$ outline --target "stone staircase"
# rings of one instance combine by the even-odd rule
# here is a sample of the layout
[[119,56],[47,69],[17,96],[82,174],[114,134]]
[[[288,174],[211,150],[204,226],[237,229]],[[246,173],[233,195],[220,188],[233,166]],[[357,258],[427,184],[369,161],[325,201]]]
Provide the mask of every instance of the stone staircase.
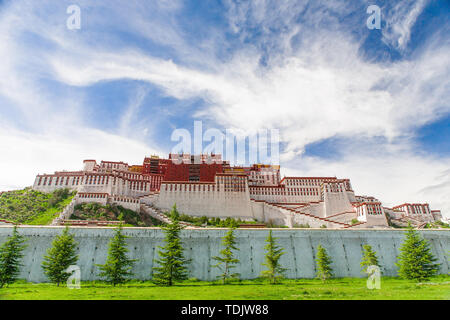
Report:
[[390,217],[391,222],[395,222],[398,226],[405,227],[406,227],[408,226],[408,222],[411,222],[412,225],[418,228],[424,228],[427,223],[428,222],[421,221],[412,217],[406,217],[396,218]]
[[[332,224],[335,224],[341,227],[342,228],[348,228],[354,226],[354,225],[349,224],[341,222],[336,221],[329,218],[324,218],[320,217],[307,213],[303,212],[298,209],[285,208],[285,209],[289,210],[295,214],[299,214],[302,215],[318,220]],[[281,207],[283,208],[284,207],[280,206]]]
[[307,207],[308,207],[308,205],[295,208],[290,208],[277,204],[271,204],[278,207],[292,212],[295,214],[299,214],[305,216],[309,218],[316,219],[316,221],[322,221],[330,224],[334,224],[341,228],[345,228],[343,229],[350,228],[360,226],[366,223],[367,222],[361,222],[353,224],[346,223],[339,221],[334,220],[333,217],[339,216],[339,215],[347,213],[347,212],[340,213],[330,217],[318,217],[318,216],[303,212],[301,210]]
[[0,219],[0,225],[11,225],[15,224],[15,223],[8,221],[9,220]]
[[365,222],[357,222],[359,223],[352,224],[348,226],[344,227],[344,229],[349,228],[357,227],[363,225],[367,223]]
[[152,205],[155,201],[157,198],[159,194],[159,192],[150,192],[149,194],[138,197],[138,199],[141,204],[145,204]]
[[[172,220],[164,214],[162,213],[160,209],[151,204],[149,204],[141,203],[141,211],[162,222],[168,224],[172,223]],[[179,224],[185,227],[192,227],[193,225],[189,223],[181,221],[180,220]]]
[[141,211],[158,220],[164,223],[166,223],[168,224],[172,222],[169,218],[160,212],[160,210],[151,205],[147,204],[141,203]]
[[72,214],[73,214],[76,201],[77,201],[77,196],[79,195],[75,195],[71,201],[63,210],[59,215],[59,216],[54,219],[51,224],[52,226],[63,225],[64,220],[65,220],[69,219]]
[[[346,224],[348,226],[344,226],[344,228],[348,228],[357,227],[366,224],[367,222],[350,223],[348,222],[352,219],[349,218],[355,218],[356,220],[356,212],[352,211],[345,211],[329,216],[325,218],[334,222],[338,222]],[[350,215],[350,217],[347,216]]]
[[429,222],[424,222],[422,223],[416,227],[419,229],[423,229],[428,223]]
[[279,210],[283,210],[287,211],[296,215],[301,215],[305,217],[312,222],[315,222],[315,224],[325,225],[330,226],[334,228],[349,228],[354,226],[356,225],[352,225],[332,220],[327,218],[323,218],[307,213],[301,211],[301,209],[308,206],[309,205],[291,208],[280,204],[275,203],[271,203],[264,201],[258,200],[258,202],[265,202],[266,205],[271,206],[278,209]]

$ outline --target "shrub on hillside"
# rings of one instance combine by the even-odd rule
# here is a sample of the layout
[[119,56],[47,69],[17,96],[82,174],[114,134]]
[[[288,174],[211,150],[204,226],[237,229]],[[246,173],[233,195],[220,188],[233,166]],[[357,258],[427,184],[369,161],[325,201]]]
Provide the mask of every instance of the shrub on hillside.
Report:
[[[23,190],[12,191],[3,193],[0,197],[0,219],[8,220],[17,223],[32,223],[36,220],[40,220],[43,221],[47,220],[51,221],[54,215],[55,215],[62,211],[69,198],[75,194],[70,192],[68,189],[63,189],[50,193],[40,192],[27,188]],[[41,220],[43,216],[45,219]]]
[[123,207],[109,204],[105,206],[98,203],[82,203],[84,204],[79,204],[74,207],[74,212],[70,218],[76,220],[89,220],[112,221],[119,220],[124,221],[125,224],[135,226],[148,226],[155,225],[154,221],[149,217],[140,213],[134,211]]

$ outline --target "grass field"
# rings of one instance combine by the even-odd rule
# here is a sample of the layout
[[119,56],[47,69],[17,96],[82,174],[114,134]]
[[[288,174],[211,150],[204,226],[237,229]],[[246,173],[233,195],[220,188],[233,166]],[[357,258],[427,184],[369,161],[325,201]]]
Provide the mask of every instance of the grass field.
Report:
[[242,281],[227,285],[222,285],[215,282],[189,281],[170,287],[158,287],[150,282],[131,282],[121,286],[113,287],[101,282],[83,282],[80,289],[69,289],[65,286],[59,287],[52,284],[34,284],[23,282],[18,282],[7,288],[0,289],[0,299],[39,300],[105,300],[159,300],[250,300],[322,300],[345,299],[374,300],[385,299],[389,300],[404,299],[415,299],[450,300],[450,276],[440,276],[432,278],[428,283],[422,283],[394,278],[381,278],[381,289],[366,289],[366,279],[345,278],[339,279],[333,279],[324,284],[320,280],[310,279],[284,280],[282,284],[271,285],[259,279]]

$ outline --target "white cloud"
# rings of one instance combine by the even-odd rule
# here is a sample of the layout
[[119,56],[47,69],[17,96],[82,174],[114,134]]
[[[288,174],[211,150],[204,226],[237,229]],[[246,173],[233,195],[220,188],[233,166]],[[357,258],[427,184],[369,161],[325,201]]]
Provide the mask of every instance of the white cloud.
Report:
[[401,51],[405,51],[411,36],[411,30],[420,14],[428,3],[428,0],[406,0],[402,1],[398,1],[392,9],[388,10],[383,10],[382,17],[386,22],[386,27],[382,30],[384,41]]
[[[304,156],[296,160],[291,161],[282,173],[288,176],[334,176],[351,179],[352,186],[356,195],[368,195],[376,197],[386,206],[390,207],[404,203],[429,203],[432,210],[440,209],[445,216],[450,217],[450,158],[439,159],[435,157],[419,155],[416,151],[411,149],[406,145],[383,146],[375,145],[369,145],[365,147],[349,144],[343,151],[344,157],[337,159],[324,159],[317,157]],[[358,148],[368,149],[373,152],[362,151]]]
[[32,185],[37,174],[49,173],[65,170],[74,171],[82,169],[82,161],[86,159],[125,161],[131,164],[141,164],[145,155],[156,154],[162,154],[160,150],[152,149],[140,142],[94,129],[71,127],[66,127],[65,132],[57,131],[49,131],[45,133],[33,133],[20,131],[2,126],[0,130],[0,149],[4,150],[0,164],[0,190],[12,190]]
[[145,129],[137,130],[136,131],[136,127],[140,124],[138,119],[137,119],[136,115],[142,107],[142,104],[148,92],[146,88],[140,86],[137,90],[136,95],[132,98],[127,107],[120,120],[119,131],[120,135],[125,136],[129,136],[133,133],[137,133],[141,135]]
[[264,68],[258,65],[258,55],[246,52],[237,54],[232,61],[218,65],[216,72],[206,72],[177,65],[172,62],[146,56],[136,52],[124,52],[115,54],[98,52],[62,57],[52,57],[49,62],[59,80],[74,85],[88,85],[99,81],[127,78],[147,81],[160,86],[166,93],[179,99],[201,97],[209,103],[207,109],[197,112],[198,116],[210,118],[223,127],[245,129],[253,131],[266,127],[282,129],[282,138],[289,144],[285,151],[299,153],[309,143],[335,136],[385,136],[390,139],[403,135],[410,130],[433,120],[439,115],[449,111],[450,107],[445,101],[450,97],[446,89],[449,84],[447,73],[450,66],[449,47],[431,48],[413,61],[404,61],[387,65],[381,65],[365,62],[358,54],[358,47],[347,38],[328,38],[324,35],[305,50],[300,50],[296,56],[287,57],[282,61]]

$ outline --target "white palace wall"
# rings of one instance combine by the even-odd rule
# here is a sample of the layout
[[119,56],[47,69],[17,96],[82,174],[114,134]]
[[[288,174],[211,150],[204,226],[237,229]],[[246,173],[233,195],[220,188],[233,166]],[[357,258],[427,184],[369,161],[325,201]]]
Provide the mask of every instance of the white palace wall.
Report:
[[284,211],[264,201],[252,200],[251,204],[254,217],[259,221],[267,223],[271,223],[274,225],[285,225],[291,227],[292,225],[292,220],[290,214],[286,211]]
[[[244,219],[251,219],[256,218],[252,210],[249,195],[247,190],[238,192],[234,191],[224,191],[222,187],[219,191],[215,184],[195,184],[171,183],[172,190],[166,187],[167,184],[163,183],[158,197],[154,204],[161,209],[169,211],[175,203],[179,211],[185,214],[196,216],[219,217],[232,217]],[[191,191],[183,189],[187,184],[191,189]]]
[[320,188],[314,187],[303,188],[301,187],[286,187],[284,185],[276,187],[270,186],[249,186],[250,194],[251,198],[257,200],[261,200],[273,203],[305,203],[317,201],[321,200],[320,192]]
[[[165,174],[143,174],[133,171],[127,163],[102,161],[98,166],[94,160],[86,160],[84,171],[62,171],[51,174],[37,175],[32,189],[44,192],[50,192],[65,188],[76,191],[80,194],[90,194],[89,198],[77,198],[79,202],[115,203],[136,211],[140,211],[140,204],[151,203],[163,211],[170,210],[175,203],[181,212],[192,216],[233,217],[244,219],[255,219],[266,222],[271,221],[276,224],[292,225],[309,221],[313,224],[321,222],[314,217],[323,218],[337,216],[338,222],[351,223],[348,219],[356,214],[356,218],[367,226],[388,226],[384,211],[377,215],[358,212],[358,206],[363,203],[379,202],[376,198],[365,196],[355,196],[349,179],[338,179],[334,177],[286,177],[279,181],[272,177],[268,180],[254,172],[250,174],[252,185],[249,186],[249,177],[246,173],[232,172],[215,173],[215,182],[199,182],[163,181]],[[438,211],[431,211],[427,204],[405,204],[386,210],[396,216],[421,222],[434,221],[443,218]],[[295,210],[303,215],[289,218],[293,212],[276,206],[281,205]],[[401,208],[404,213],[397,213]]]
[[346,192],[324,192],[325,213],[325,217],[331,216],[336,214],[354,210]]
[[325,217],[325,204],[323,201],[319,201],[321,202],[310,203],[300,208],[301,212],[307,213],[321,218]]
[[[38,175],[35,180],[33,187],[34,190],[45,192],[52,192],[56,190],[66,188],[80,192],[91,193],[105,193],[133,197],[139,197],[150,193],[150,191],[154,189],[156,183],[147,179],[129,179],[123,176],[124,172],[119,175],[95,173],[84,174],[65,173],[64,172],[51,175]],[[140,175],[132,175],[138,177]]]

